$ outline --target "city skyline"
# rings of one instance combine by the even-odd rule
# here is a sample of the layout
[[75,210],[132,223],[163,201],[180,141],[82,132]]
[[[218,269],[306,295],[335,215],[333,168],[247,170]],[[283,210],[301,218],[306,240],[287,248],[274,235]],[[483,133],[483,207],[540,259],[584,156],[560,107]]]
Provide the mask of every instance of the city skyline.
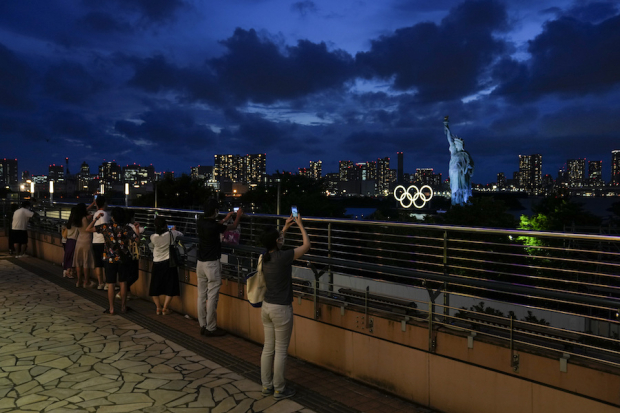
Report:
[[157,2],[144,0],[0,2],[0,157],[18,158],[23,168],[40,175],[50,163],[62,163],[65,157],[94,165],[112,159],[121,164],[154,164],[158,170],[188,172],[190,167],[211,162],[215,154],[267,153],[267,173],[308,167],[308,160],[323,160],[323,173],[338,172],[338,160],[365,162],[404,153],[404,170],[412,173],[419,168],[432,168],[446,178],[449,154],[441,120],[449,114],[451,130],[463,139],[477,166],[472,180],[477,183],[493,182],[500,171],[508,177],[519,168],[518,155],[543,154],[542,173],[554,176],[568,159],[601,160],[604,180],[611,176],[610,151],[620,148],[618,111],[620,104],[620,6],[615,1],[529,0],[516,1],[468,0],[359,2],[354,0],[331,2],[324,0],[250,2],[243,0],[214,4],[192,0]]

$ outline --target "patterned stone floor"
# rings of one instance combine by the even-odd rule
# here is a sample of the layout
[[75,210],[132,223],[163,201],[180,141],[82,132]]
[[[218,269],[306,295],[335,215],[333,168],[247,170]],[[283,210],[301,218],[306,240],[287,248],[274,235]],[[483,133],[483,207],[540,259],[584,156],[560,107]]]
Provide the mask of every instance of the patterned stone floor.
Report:
[[28,271],[7,260],[0,260],[0,277],[2,284],[0,291],[0,412],[165,412],[182,413],[261,412],[272,413],[313,412],[292,399],[275,402],[272,396],[262,397],[260,385],[140,326],[123,317],[102,314],[103,308]]

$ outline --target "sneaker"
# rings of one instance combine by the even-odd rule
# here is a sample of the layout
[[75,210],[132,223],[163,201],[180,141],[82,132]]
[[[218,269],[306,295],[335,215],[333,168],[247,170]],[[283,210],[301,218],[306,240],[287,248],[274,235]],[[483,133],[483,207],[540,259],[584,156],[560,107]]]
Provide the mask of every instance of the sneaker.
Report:
[[25,254],[23,254],[19,256],[20,258],[27,257],[28,257],[28,255],[24,253]]
[[15,258],[20,258],[23,256],[21,255],[15,255]]
[[115,285],[115,290],[120,290],[120,286],[119,285]]
[[274,393],[274,388],[272,387],[263,387],[262,392],[262,394],[266,396],[273,395]]
[[95,288],[97,285],[97,283],[93,281],[91,281],[90,283],[89,281],[88,288]]
[[204,336],[209,337],[219,337],[223,336],[227,334],[226,331],[219,328],[216,328],[216,329],[212,331],[208,330],[205,329],[205,331]]
[[107,286],[104,284],[98,284],[97,288],[98,290],[102,290],[106,289],[107,291],[107,288],[104,288]]
[[115,297],[118,299],[121,299],[121,297],[120,293],[117,293]]
[[104,289],[106,292],[108,289],[108,284],[105,284]]
[[295,395],[297,391],[293,388],[287,386],[284,390],[280,391],[275,391],[274,394],[274,399],[279,400],[289,398]]

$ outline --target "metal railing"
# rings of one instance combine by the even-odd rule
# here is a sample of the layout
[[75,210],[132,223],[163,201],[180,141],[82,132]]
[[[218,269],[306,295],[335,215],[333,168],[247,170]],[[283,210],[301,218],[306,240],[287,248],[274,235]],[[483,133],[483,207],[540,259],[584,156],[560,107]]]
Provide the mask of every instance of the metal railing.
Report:
[[[518,351],[545,352],[565,363],[570,358],[572,362],[600,362],[611,368],[620,368],[620,324],[618,318],[620,306],[620,237],[596,234],[576,234],[384,222],[374,222],[306,217],[304,221],[312,242],[312,249],[299,263],[294,273],[297,295],[311,297],[315,306],[315,318],[320,318],[320,303],[328,303],[343,308],[357,308],[365,313],[366,331],[372,335],[373,314],[399,319],[404,330],[412,323],[421,323],[429,328],[429,351],[435,351],[438,330],[467,335],[469,345],[480,339],[497,341],[510,348],[513,354],[511,366],[518,370]],[[260,253],[259,238],[265,228],[283,224],[285,216],[245,215],[241,222],[241,245],[225,247],[225,274],[242,282],[246,273],[253,268]],[[152,229],[155,215],[162,216],[184,234],[183,241],[188,248],[188,266],[195,264],[196,222],[202,215],[200,211],[162,209],[128,208],[135,213],[135,220],[146,226],[145,240]],[[40,209],[41,221],[35,225],[39,230],[58,232],[61,221],[67,219],[70,204],[57,204]],[[288,232],[285,247],[300,245],[302,237],[294,225]]]

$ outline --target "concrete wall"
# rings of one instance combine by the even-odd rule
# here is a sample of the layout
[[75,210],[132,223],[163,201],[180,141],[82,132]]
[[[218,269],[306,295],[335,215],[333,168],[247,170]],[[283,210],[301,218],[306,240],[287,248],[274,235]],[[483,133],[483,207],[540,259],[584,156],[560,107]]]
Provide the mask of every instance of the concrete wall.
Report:
[[[457,330],[449,331],[444,328],[435,332],[436,349],[429,353],[429,336],[426,323],[410,321],[403,332],[400,320],[371,315],[374,327],[369,331],[364,313],[327,304],[320,304],[320,318],[315,321],[313,302],[309,299],[295,297],[293,305],[295,313],[295,325],[289,351],[291,355],[421,404],[450,413],[565,413],[576,412],[618,413],[620,406],[620,369],[590,367],[569,362],[567,372],[560,372],[560,361],[554,357],[520,351],[520,368],[515,373],[510,366],[511,352],[504,344],[477,340],[469,349],[466,334]],[[218,325],[234,334],[258,343],[263,343],[263,332],[259,309],[252,308],[245,300],[244,286],[224,279],[218,309]],[[32,233],[28,253],[58,265],[62,259],[62,247],[58,236]],[[171,309],[196,318],[196,277],[194,272],[185,270],[180,276],[189,282],[181,284],[181,296],[172,300]],[[148,300],[151,262],[142,259],[140,280],[132,287],[132,293]]]

